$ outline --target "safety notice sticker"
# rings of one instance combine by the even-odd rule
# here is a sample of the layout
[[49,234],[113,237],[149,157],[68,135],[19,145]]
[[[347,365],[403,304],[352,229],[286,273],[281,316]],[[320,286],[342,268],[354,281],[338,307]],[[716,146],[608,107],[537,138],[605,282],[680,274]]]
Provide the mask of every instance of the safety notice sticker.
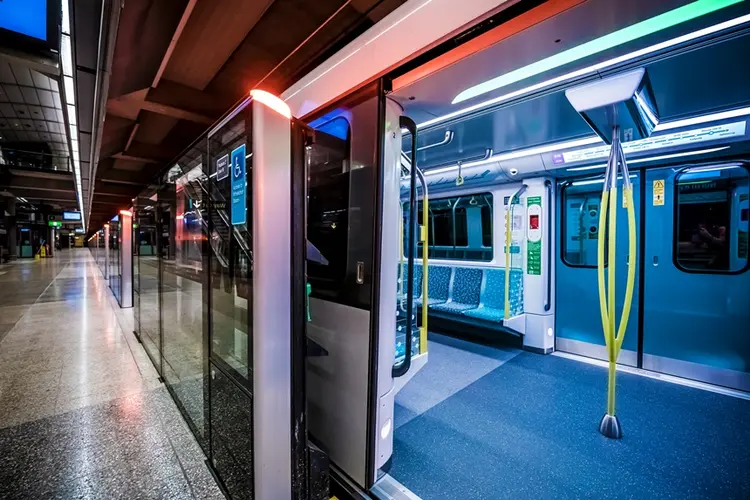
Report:
[[665,201],[665,180],[653,180],[653,206],[663,206]]

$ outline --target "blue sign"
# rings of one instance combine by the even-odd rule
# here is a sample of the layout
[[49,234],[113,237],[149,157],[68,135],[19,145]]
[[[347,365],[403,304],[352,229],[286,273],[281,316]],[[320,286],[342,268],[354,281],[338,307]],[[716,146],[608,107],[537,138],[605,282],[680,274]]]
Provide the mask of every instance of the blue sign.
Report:
[[237,225],[246,224],[246,216],[247,212],[246,201],[246,146],[243,144],[231,152],[231,167],[232,171],[231,182],[231,221],[232,225]]
[[0,3],[0,28],[42,40],[47,41],[47,0],[2,0]]
[[216,163],[217,181],[222,180],[227,178],[229,173],[228,165],[229,163],[229,158],[227,154],[218,159]]
[[81,213],[79,212],[63,212],[63,220],[72,221],[80,221],[81,219]]

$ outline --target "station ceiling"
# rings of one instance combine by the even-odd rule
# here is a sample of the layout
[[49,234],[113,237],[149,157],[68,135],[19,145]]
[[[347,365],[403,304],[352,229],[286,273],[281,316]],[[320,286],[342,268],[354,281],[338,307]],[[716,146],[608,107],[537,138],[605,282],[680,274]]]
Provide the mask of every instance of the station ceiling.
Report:
[[[93,169],[89,229],[96,230],[123,208],[173,159],[251,89],[260,88],[278,94],[403,3],[404,0],[127,0],[120,14],[106,100],[106,111],[97,163]],[[74,4],[93,4],[94,0],[74,0]]]

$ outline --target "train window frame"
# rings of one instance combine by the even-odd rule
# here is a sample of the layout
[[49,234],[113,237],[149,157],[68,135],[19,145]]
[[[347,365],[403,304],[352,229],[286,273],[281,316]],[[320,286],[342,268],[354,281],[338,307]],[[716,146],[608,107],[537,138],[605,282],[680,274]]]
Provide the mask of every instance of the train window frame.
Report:
[[[577,264],[569,262],[566,257],[567,253],[565,251],[566,246],[565,241],[567,233],[567,219],[564,213],[566,197],[566,190],[570,187],[574,185],[574,182],[603,178],[603,176],[596,176],[594,177],[587,177],[574,180],[566,180],[558,184],[560,189],[559,204],[558,208],[559,212],[560,227],[559,236],[560,259],[563,264],[571,268],[597,269],[598,265]],[[605,239],[605,260],[604,267],[608,268],[608,252],[606,251],[607,241]],[[599,233],[599,229],[597,225],[597,233]]]
[[736,166],[744,169],[747,175],[747,182],[750,187],[750,164],[743,162],[728,162],[713,164],[700,164],[686,165],[675,171],[673,176],[672,203],[673,207],[672,222],[672,239],[671,246],[672,262],[676,269],[687,274],[718,275],[739,275],[747,272],[750,267],[750,255],[749,255],[743,268],[735,270],[702,269],[688,268],[681,264],[678,258],[677,251],[679,240],[679,207],[678,203],[679,189],[679,177],[691,169],[703,167],[711,167]]
[[[467,199],[475,197],[479,198],[490,207],[490,246],[484,246],[484,229],[483,224],[480,235],[481,251],[489,251],[490,255],[488,259],[483,259],[460,257],[431,257],[429,248],[438,245],[430,244],[430,240],[434,241],[434,224],[431,224],[428,233],[428,260],[443,262],[463,262],[477,264],[487,264],[493,262],[496,256],[495,251],[494,232],[495,194],[492,190],[481,190],[441,197],[430,197],[429,201],[430,205],[435,202],[443,200]],[[455,245],[456,251],[469,251],[468,212],[466,218],[466,245],[461,246]],[[422,226],[422,219],[420,214],[422,209],[422,198],[420,197],[417,202],[418,214],[418,225]],[[407,240],[402,235],[402,241],[400,250],[402,258],[406,258],[406,248]],[[416,252],[415,259],[423,259],[420,250],[422,247],[422,241],[417,241]],[[401,200],[402,218],[408,205],[408,201]],[[452,227],[453,234],[455,240],[455,227]],[[480,213],[480,225],[482,221],[481,211]]]

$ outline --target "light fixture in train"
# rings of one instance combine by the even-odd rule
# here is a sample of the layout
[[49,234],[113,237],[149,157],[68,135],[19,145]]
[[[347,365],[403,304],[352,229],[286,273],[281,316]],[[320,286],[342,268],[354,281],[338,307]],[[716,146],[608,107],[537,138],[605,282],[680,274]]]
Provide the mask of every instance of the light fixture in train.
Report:
[[655,127],[654,131],[657,132],[683,127],[701,124],[740,117],[750,115],[750,107],[745,107],[732,110],[721,112],[670,122],[660,123]]
[[[655,156],[638,159],[628,160],[629,164],[645,163],[647,162],[678,158],[692,156],[707,154],[723,150],[729,149],[730,146],[722,146],[724,147],[719,147],[700,150]],[[567,172],[576,172],[593,170],[605,168],[607,164],[599,164],[599,165],[580,167],[575,167],[566,169]]]
[[[571,183],[572,186],[578,186],[595,184],[599,184],[604,182],[604,178],[600,178],[598,179],[592,179],[580,181],[576,181]],[[630,174],[628,177],[632,179],[637,177],[637,174]],[[617,179],[622,181],[622,176],[618,176]]]
[[[604,149],[603,141],[597,136],[578,139],[501,154],[495,155],[481,161],[464,163],[461,168],[467,168],[481,165],[527,157],[539,154],[559,152],[584,146],[600,145],[603,149],[601,157],[606,157],[609,152],[608,148]],[[669,130],[683,128],[697,123],[702,124],[723,120],[730,118],[750,115],[750,107],[734,110],[678,120],[669,122],[662,122],[655,130]],[[458,170],[458,166],[454,165],[425,171],[425,175],[435,175]],[[692,132],[699,132],[699,129],[659,136],[660,141],[667,140]],[[567,169],[567,171],[573,171],[590,170],[604,167],[605,165],[586,167],[574,167],[581,170]],[[639,149],[640,152],[663,148],[654,142],[654,147],[646,147]],[[626,150],[635,145],[639,144],[639,140],[624,144]],[[744,122],[736,122],[739,124],[738,133],[740,129],[745,135],[745,127]],[[691,152],[674,154],[689,156]],[[651,160],[633,160],[637,163]],[[713,150],[707,150],[703,152],[713,152]]]
[[255,100],[267,106],[290,120],[292,116],[290,108],[285,102],[278,97],[266,91],[256,89],[250,90],[250,96]]
[[704,37],[750,22],[750,13],[736,18],[677,37],[614,58],[531,85],[437,117],[418,124],[418,129],[427,127],[480,110],[487,107],[504,102],[547,88],[610,68],[630,61]]
[[[530,64],[504,74],[469,88],[461,92],[453,99],[452,104],[456,104],[577,61],[656,33],[738,3],[743,0],[698,0],[691,3],[639,22]],[[590,67],[578,71],[576,76],[596,71]]]

